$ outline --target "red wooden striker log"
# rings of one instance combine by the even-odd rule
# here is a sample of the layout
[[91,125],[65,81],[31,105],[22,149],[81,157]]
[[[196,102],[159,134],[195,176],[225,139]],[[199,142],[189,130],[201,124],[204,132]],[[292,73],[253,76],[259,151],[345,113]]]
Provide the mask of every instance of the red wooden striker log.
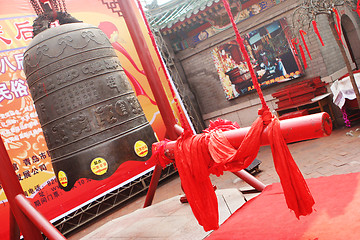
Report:
[[[318,138],[328,136],[332,133],[332,122],[329,114],[325,112],[318,113],[289,119],[280,120],[280,125],[281,131],[286,143],[289,143]],[[245,137],[250,128],[251,127],[247,127],[238,129],[226,131],[224,134],[234,148],[238,148]],[[165,151],[166,153],[165,155],[170,159],[173,155],[176,141],[172,141],[167,143]],[[269,141],[267,135],[267,128],[265,128],[261,137],[261,146],[269,145]]]

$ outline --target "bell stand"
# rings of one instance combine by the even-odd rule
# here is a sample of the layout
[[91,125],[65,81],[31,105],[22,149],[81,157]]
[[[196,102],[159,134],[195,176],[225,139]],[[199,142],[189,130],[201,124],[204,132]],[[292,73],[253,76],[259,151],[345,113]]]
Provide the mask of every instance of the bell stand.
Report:
[[[158,104],[159,110],[165,124],[167,136],[172,142],[167,143],[166,150],[171,158],[173,154],[175,141],[182,131],[181,127],[177,126],[175,119],[164,89],[159,86],[162,86],[160,78],[151,57],[150,52],[140,26],[136,17],[138,9],[134,1],[128,0],[118,1],[125,21],[148,80],[156,102]],[[281,120],[280,125],[284,138],[287,143],[292,142],[322,137],[330,135],[332,130],[332,123],[330,117],[326,112],[293,119]],[[160,165],[156,164],[145,201],[144,207],[150,206],[152,202],[159,180],[162,170]],[[242,128],[242,129],[223,132],[230,142],[234,147],[238,147],[247,132],[250,128]],[[266,186],[253,176],[244,170],[233,173],[249,184],[257,190],[262,191]],[[265,134],[262,134],[261,145],[265,145],[269,144]]]
[[[11,240],[20,239],[20,232],[24,239],[37,240],[43,240],[43,234],[50,240],[66,240],[62,233],[51,224],[31,203],[25,196],[17,176],[14,170],[9,156],[3,141],[0,136],[0,182],[1,182],[8,201],[10,206],[9,221],[9,237]],[[55,20],[56,14],[52,1],[38,0],[43,11],[51,9]]]
[[[8,155],[5,147],[2,141],[0,141],[0,178],[9,201],[11,206],[10,221],[10,239],[19,239],[19,227],[25,239],[42,239],[41,231],[50,239],[65,239],[61,233],[48,222],[28,201],[23,195],[23,191],[11,164],[11,161]],[[139,53],[140,59],[146,73],[163,119],[167,129],[167,135],[170,139],[175,140],[181,132],[181,128],[176,127],[175,120],[163,88],[157,87],[162,85],[158,76],[144,38],[140,33],[140,27],[135,16],[138,9],[137,9],[132,0],[123,0],[118,2],[123,11],[123,15],[128,26],[136,48]],[[298,140],[302,140],[326,136],[331,133],[331,121],[329,121],[329,116],[324,113],[311,120],[303,117],[281,121],[281,128],[283,129],[283,123],[288,123],[284,128],[285,132],[283,132],[285,139],[293,137],[293,141]],[[151,205],[151,202],[154,195],[161,172],[161,166],[156,164],[147,196],[148,200],[145,204]],[[231,143],[241,142],[241,131],[247,131],[244,129],[238,129],[240,130],[230,131],[226,134]],[[252,175],[242,170],[242,171],[233,174],[240,175],[245,181],[250,182],[255,179]],[[301,123],[304,124],[295,131],[285,131],[291,129]],[[168,148],[173,149],[170,145],[175,143],[170,141]],[[261,183],[258,187],[262,188],[266,186]],[[266,139],[263,140],[261,144],[266,144]],[[312,126],[312,129],[307,128]],[[247,176],[250,179],[246,180]]]
[[[150,87],[154,95],[155,100],[158,105],[160,113],[165,124],[167,137],[171,140],[176,140],[180,134],[179,130],[176,130],[176,121],[164,89],[161,87],[162,85],[160,78],[157,72],[150,53],[149,48],[148,48],[140,26],[136,17],[138,10],[133,1],[129,0],[118,1],[123,16],[134,44],[145,73],[149,82]],[[154,170],[145,202],[144,207],[150,206],[152,202],[159,180],[161,173],[161,166],[157,164]],[[250,180],[260,191],[266,186],[261,183],[253,176],[245,171],[241,171],[238,176],[244,176],[244,179]]]

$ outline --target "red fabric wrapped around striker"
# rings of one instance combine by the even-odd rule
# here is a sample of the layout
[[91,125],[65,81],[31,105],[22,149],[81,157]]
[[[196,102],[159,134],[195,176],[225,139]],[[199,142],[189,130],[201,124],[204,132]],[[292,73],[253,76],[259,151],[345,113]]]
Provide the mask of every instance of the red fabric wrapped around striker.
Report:
[[281,182],[288,207],[293,210],[297,218],[302,215],[307,215],[311,213],[314,201],[303,177],[292,157],[280,130],[279,120],[271,115],[270,111],[267,111],[255,121],[238,149],[235,149],[226,138],[221,130],[219,129],[202,134],[194,135],[189,131],[185,131],[178,139],[176,143],[175,154],[175,162],[178,169],[183,189],[194,214],[200,225],[203,225],[205,231],[213,230],[219,228],[218,221],[219,219],[216,195],[209,177],[210,173],[219,176],[225,171],[239,171],[249,166],[256,157],[260,147],[260,137],[268,122],[268,135],[274,160],[275,167]]
[[[175,154],[175,162],[178,169],[183,188],[193,212],[199,223],[206,231],[219,228],[218,219],[217,199],[209,177],[210,173],[221,175],[223,171],[238,171],[245,168],[252,163],[256,156],[260,147],[260,138],[266,125],[268,128],[268,135],[274,160],[275,167],[281,182],[288,207],[294,211],[296,216],[311,214],[314,201],[303,177],[292,157],[283,137],[280,130],[279,120],[271,114],[258,83],[248,55],[242,41],[231,12],[230,7],[227,1],[223,0],[224,6],[229,16],[235,32],[237,41],[243,54],[249,68],[254,86],[258,93],[263,108],[259,110],[259,117],[252,125],[249,131],[238,149],[233,148],[224,135],[221,130],[211,131],[207,133],[197,135],[193,135],[191,131],[185,131],[178,139],[176,143]],[[301,45],[300,48],[301,54],[305,63],[306,60]]]

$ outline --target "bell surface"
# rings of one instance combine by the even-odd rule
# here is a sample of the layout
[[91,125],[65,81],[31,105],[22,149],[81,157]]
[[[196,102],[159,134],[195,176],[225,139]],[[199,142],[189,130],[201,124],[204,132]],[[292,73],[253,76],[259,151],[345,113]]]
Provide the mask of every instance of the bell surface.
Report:
[[153,130],[146,118],[137,98],[125,74],[114,49],[106,35],[98,28],[89,24],[81,23],[71,23],[48,29],[38,34],[29,45],[24,54],[24,69],[29,87],[50,153],[54,170],[60,187],[66,191],[70,190],[78,179],[83,178],[101,180],[111,176],[125,161],[147,161],[151,155],[151,146],[156,140]]

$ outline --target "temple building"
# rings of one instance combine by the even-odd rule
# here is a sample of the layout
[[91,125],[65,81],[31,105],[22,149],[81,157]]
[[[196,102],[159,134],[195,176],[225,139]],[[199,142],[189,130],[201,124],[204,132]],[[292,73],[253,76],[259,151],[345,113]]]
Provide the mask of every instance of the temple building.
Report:
[[[353,70],[360,69],[360,18],[353,6],[340,5],[332,9],[334,22],[330,24],[327,14],[320,14],[312,21],[305,18],[310,14],[300,7],[303,1],[287,0],[228,0],[233,19],[239,31],[267,102],[273,112],[279,116],[286,114],[307,114],[325,110],[330,113],[335,123],[344,124],[340,107],[333,103],[331,87],[335,81],[348,72],[345,62],[330,25],[334,24],[335,30],[340,37],[347,57]],[[257,110],[261,108],[258,96],[253,86],[247,64],[236,40],[235,32],[231,24],[229,16],[221,0],[173,0],[167,3],[160,5],[155,1],[145,7],[149,22],[155,32],[163,38],[165,44],[158,44],[162,51],[166,49],[163,57],[172,61],[166,61],[174,79],[180,86],[179,91],[186,104],[196,105],[189,108],[192,116],[199,116],[193,119],[198,131],[212,120],[219,118],[235,121],[241,126],[249,126],[257,118]],[[290,93],[297,92],[301,88],[303,93],[295,95]],[[284,99],[286,88],[288,98]],[[347,1],[353,3],[356,8],[356,1]],[[305,90],[304,86],[310,88]]]

